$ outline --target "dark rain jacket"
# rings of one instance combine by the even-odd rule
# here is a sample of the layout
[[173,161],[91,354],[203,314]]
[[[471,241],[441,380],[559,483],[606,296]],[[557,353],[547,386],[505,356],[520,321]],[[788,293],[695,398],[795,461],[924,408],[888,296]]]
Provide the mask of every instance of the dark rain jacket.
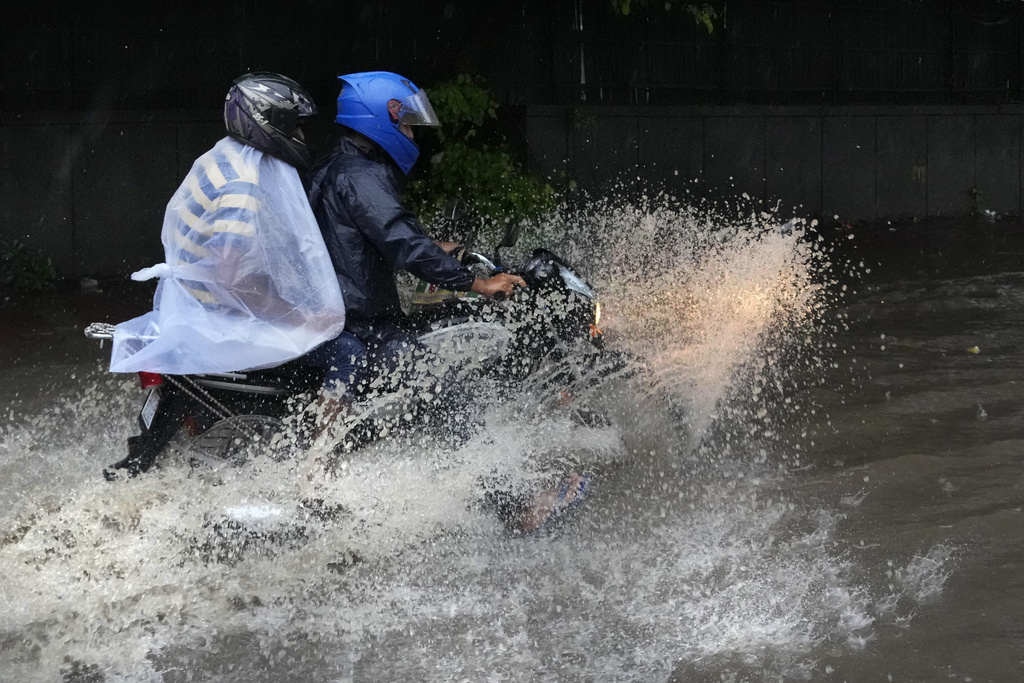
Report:
[[428,237],[414,215],[402,206],[399,196],[399,171],[381,150],[366,151],[349,138],[343,137],[327,157],[321,160],[312,171],[309,199],[334,265],[344,298],[347,317],[353,321],[390,319],[402,315],[395,279],[395,270],[406,270],[420,278],[449,290],[466,291],[473,285],[474,275],[456,259],[447,254]]

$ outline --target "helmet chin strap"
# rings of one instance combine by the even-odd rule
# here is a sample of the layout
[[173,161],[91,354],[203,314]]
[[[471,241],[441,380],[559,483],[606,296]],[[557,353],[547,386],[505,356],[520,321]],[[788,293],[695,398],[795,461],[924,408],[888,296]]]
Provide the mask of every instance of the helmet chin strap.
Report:
[[358,132],[351,129],[348,129],[347,133],[350,140],[358,147],[365,152],[372,153],[379,151],[380,149],[379,145],[361,133]]
[[[390,156],[378,143],[361,133],[351,129],[347,129],[346,134],[351,141],[359,148],[363,151],[369,154],[383,154],[386,156]],[[411,144],[415,146],[415,142],[410,138],[408,138]],[[392,158],[399,167],[401,167],[400,163]],[[407,173],[406,169],[402,169],[403,173]]]

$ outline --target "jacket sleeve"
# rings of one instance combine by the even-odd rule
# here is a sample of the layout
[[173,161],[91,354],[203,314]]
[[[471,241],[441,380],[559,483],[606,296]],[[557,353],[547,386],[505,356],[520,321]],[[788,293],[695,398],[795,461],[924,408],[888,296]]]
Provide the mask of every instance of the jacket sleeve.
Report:
[[349,208],[357,226],[395,270],[405,270],[431,283],[451,290],[464,291],[471,289],[475,277],[471,271],[440,247],[424,232],[415,215],[402,206],[393,182],[383,167],[377,167],[367,172],[353,176],[339,177],[339,182],[345,184],[338,191],[348,199]]

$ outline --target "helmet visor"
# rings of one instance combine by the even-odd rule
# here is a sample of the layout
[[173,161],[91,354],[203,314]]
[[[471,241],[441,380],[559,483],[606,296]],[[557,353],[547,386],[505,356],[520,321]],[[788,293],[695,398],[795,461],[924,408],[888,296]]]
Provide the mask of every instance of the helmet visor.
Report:
[[399,122],[407,125],[430,126],[440,126],[440,122],[424,91],[420,90],[400,100],[398,110],[395,114]]

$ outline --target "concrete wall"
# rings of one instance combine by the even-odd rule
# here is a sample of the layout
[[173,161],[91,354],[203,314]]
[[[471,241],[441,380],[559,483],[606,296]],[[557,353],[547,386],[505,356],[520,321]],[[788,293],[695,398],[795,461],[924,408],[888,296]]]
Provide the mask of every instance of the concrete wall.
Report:
[[746,194],[798,215],[837,215],[843,220],[871,220],[910,216],[964,216],[975,206],[1005,214],[1021,214],[1021,130],[1024,106],[973,106],[721,107],[609,107],[568,110],[564,107],[534,106],[527,111],[527,134],[532,168],[555,179],[570,176],[588,190],[601,191],[620,182],[632,188],[637,180],[646,187],[719,198]]
[[122,274],[163,260],[159,236],[164,206],[195,159],[222,137],[223,126],[214,115],[185,112],[132,112],[94,117],[69,115],[27,116],[3,115],[0,119],[0,241],[16,239],[52,258],[61,276]]
[[[616,181],[712,197],[748,194],[800,216],[837,215],[844,221],[906,216],[962,216],[972,211],[972,190],[977,187],[980,207],[1007,214],[1021,214],[1021,130],[1024,107],[611,107],[571,110],[558,106],[533,106],[526,111],[531,166],[561,181],[565,173],[585,188],[601,191]],[[117,112],[98,116],[62,114],[24,116],[0,113],[0,241],[18,239],[50,256],[64,277],[121,275],[163,259],[159,236],[164,206],[195,158],[222,137],[218,111]],[[314,142],[324,142],[330,125],[308,131]]]

